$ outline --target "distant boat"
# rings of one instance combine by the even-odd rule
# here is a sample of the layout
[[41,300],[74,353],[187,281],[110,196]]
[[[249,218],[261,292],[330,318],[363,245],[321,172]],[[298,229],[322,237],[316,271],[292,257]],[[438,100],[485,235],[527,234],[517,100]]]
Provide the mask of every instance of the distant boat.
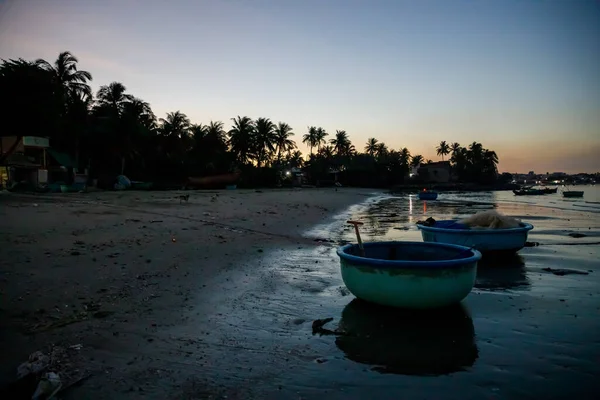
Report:
[[420,200],[436,200],[438,196],[438,193],[434,191],[426,191],[425,189],[417,194]]
[[580,198],[584,196],[584,191],[563,191],[562,193],[563,197],[568,198]]
[[542,195],[547,194],[545,190],[543,189],[538,189],[524,188],[526,189],[514,190],[513,189],[513,193],[518,196],[529,195]]

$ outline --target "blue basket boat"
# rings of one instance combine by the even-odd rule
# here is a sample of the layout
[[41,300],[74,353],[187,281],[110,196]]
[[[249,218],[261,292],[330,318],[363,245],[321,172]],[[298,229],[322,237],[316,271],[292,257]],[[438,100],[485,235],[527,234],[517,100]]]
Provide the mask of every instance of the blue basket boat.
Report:
[[418,196],[420,200],[436,200],[438,196],[438,193],[434,191],[422,191],[418,193]]
[[340,258],[342,279],[351,293],[359,299],[382,305],[411,309],[423,309],[443,307],[458,303],[466,297],[472,289],[476,278],[477,262],[481,257],[481,253],[476,250],[461,246],[437,243],[409,242],[391,241],[364,243],[365,256],[361,258],[359,246],[353,243],[338,248],[337,253]]
[[515,253],[524,247],[528,237],[528,232],[534,228],[531,224],[521,222],[519,227],[515,228],[501,229],[473,229],[465,228],[456,221],[437,221],[438,226],[427,226],[420,224],[416,224],[421,233],[422,237],[425,242],[444,243],[474,248],[483,253]]

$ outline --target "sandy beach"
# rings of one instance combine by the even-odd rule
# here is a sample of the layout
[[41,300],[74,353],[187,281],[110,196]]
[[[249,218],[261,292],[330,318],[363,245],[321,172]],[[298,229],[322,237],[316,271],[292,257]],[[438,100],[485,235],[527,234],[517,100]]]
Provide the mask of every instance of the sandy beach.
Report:
[[[230,296],[225,287],[231,274],[254,275],[247,265],[265,252],[285,246],[315,246],[315,241],[301,237],[301,233],[311,226],[324,221],[351,204],[363,201],[373,191],[349,189],[306,190],[186,192],[112,192],[46,196],[2,194],[0,208],[2,317],[2,370],[3,384],[13,380],[17,366],[36,350],[44,350],[51,344],[84,345],[77,356],[83,361],[76,367],[94,374],[89,380],[89,385],[106,389],[94,394],[93,398],[114,398],[114,392],[139,387],[138,379],[128,380],[128,371],[139,370],[124,353],[156,345],[165,327],[179,325],[189,308]],[[177,196],[190,194],[189,201],[183,201]],[[106,377],[112,384],[106,387]]]
[[[434,202],[422,202],[409,195],[391,196],[367,190],[346,189],[306,190],[190,192],[189,203],[181,203],[176,192],[87,193],[68,196],[3,196],[1,200],[2,267],[2,383],[14,382],[16,367],[36,350],[47,351],[53,345],[67,349],[63,368],[66,382],[86,378],[62,393],[62,398],[125,399],[283,398],[374,399],[532,399],[595,398],[598,388],[600,285],[600,214],[595,201],[566,202],[558,196],[544,198],[545,203],[523,201],[506,192],[447,193]],[[341,282],[335,247],[355,238],[344,222],[349,218],[364,220],[363,240],[422,240],[413,223],[426,216],[441,218],[459,217],[492,208],[535,224],[529,240],[536,246],[523,248],[513,259],[481,261],[474,290],[459,306],[442,314],[410,314],[371,307],[354,299]],[[312,321],[331,317],[330,328],[345,330],[346,336],[314,335]]]

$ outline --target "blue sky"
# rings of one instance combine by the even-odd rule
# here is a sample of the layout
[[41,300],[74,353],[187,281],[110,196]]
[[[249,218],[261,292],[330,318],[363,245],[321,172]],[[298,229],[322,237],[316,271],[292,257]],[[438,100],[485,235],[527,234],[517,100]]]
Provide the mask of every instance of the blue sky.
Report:
[[600,171],[600,2],[571,0],[437,0],[319,0],[0,0],[0,58],[55,59],[60,51],[69,50],[80,59],[80,67],[93,73],[93,89],[116,80],[124,83],[130,93],[149,102],[159,117],[170,111],[181,110],[196,123],[219,119],[229,125],[231,116],[244,115],[288,122],[295,130],[297,143],[309,125],[321,126],[331,133],[338,129],[346,130],[359,150],[369,137],[375,137],[394,148],[408,147],[413,153],[436,159],[434,147],[441,140],[466,144],[476,140],[499,153],[501,171]]

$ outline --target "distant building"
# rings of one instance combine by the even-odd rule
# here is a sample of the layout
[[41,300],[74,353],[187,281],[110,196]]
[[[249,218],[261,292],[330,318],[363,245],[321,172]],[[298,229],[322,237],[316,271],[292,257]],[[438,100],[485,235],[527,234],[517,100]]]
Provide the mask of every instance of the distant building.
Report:
[[0,166],[0,184],[5,187],[11,183],[26,181],[30,183],[34,186],[47,183],[48,178],[46,150],[49,146],[49,139],[41,137],[26,136],[19,138],[15,136],[0,138],[0,154],[6,154],[15,146],[13,152],[5,158],[4,165]]
[[418,167],[417,171],[419,176],[426,182],[431,183],[446,183],[450,182],[451,178],[451,165],[449,161],[440,161],[426,164],[422,164]]

